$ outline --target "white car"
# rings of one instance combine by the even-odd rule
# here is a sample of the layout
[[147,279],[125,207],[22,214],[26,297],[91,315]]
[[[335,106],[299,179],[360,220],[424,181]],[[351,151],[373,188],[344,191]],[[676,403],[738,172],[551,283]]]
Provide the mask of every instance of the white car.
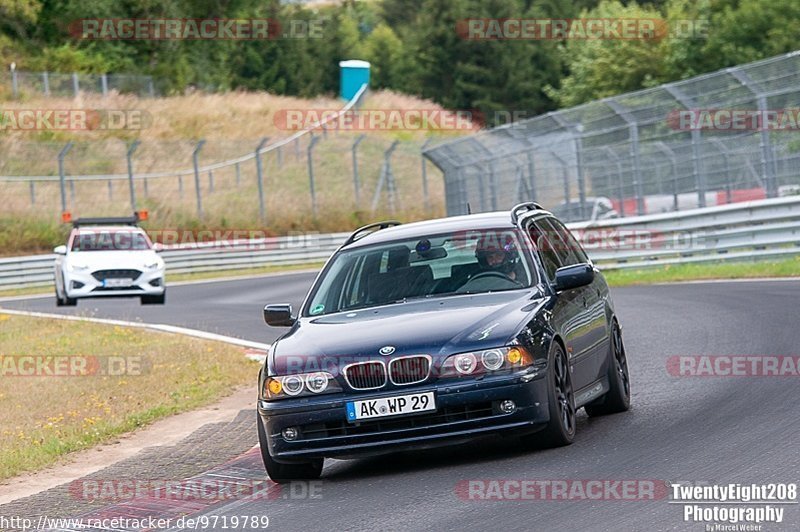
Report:
[[78,299],[104,297],[141,297],[141,304],[164,304],[166,292],[164,260],[157,254],[161,249],[153,244],[143,230],[135,225],[136,219],[108,218],[76,220],[67,244],[55,248],[55,293],[57,306],[75,306]]

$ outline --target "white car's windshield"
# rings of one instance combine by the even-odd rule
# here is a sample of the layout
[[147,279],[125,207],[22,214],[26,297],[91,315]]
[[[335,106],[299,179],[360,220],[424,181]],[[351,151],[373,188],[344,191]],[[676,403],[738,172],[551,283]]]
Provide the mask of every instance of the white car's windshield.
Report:
[[137,231],[113,230],[104,230],[100,231],[89,231],[81,232],[74,236],[72,243],[71,251],[115,251],[130,250],[137,251],[150,249],[150,244],[144,233]]
[[313,294],[304,314],[314,316],[426,297],[511,290],[530,286],[535,279],[535,271],[522,253],[519,237],[513,230],[468,231],[392,242],[341,252],[329,266]]

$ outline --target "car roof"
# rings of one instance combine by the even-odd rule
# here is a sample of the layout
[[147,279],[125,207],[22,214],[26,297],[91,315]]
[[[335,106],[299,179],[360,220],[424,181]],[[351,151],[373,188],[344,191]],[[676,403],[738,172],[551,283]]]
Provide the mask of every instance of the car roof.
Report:
[[140,227],[127,225],[99,225],[97,226],[82,226],[75,228],[73,228],[73,232],[79,233],[82,232],[116,231],[145,232]]
[[[495,229],[512,229],[516,227],[512,222],[509,211],[498,211],[485,213],[448,217],[421,221],[398,225],[371,232],[345,247],[351,249],[376,244],[423,237],[428,235],[464,231]],[[538,218],[544,215],[553,216],[546,210],[537,210],[529,212]],[[529,215],[522,215],[521,219],[526,217]]]

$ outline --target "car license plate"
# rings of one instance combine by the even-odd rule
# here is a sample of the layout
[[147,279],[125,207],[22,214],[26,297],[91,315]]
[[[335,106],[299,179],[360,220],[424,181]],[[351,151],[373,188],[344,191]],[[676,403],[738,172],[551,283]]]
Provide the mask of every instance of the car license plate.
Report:
[[103,285],[104,287],[113,288],[119,288],[130,287],[133,283],[133,279],[127,278],[110,278],[104,280]]
[[366,419],[378,418],[436,410],[434,392],[424,392],[415,394],[367,400],[347,402],[346,405],[348,421],[353,422]]

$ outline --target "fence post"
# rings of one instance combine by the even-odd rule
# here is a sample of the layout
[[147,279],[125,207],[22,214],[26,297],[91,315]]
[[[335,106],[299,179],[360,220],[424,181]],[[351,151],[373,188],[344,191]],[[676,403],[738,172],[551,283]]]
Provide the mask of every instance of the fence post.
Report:
[[182,201],[184,195],[183,191],[184,192],[182,175],[178,175],[178,180],[179,196]]
[[281,168],[283,164],[282,151],[282,146],[278,145],[276,149],[277,163],[278,168]]
[[79,81],[78,74],[73,72],[72,75],[72,81],[73,87],[74,97],[78,97],[80,87],[79,86]]
[[391,164],[391,155],[399,144],[399,140],[395,140],[385,155],[385,159],[388,190],[390,211],[393,215],[395,213],[397,200],[397,194],[396,183]]
[[108,96],[108,83],[107,76],[105,73],[101,75],[101,85],[102,95],[104,98]]
[[377,208],[384,182],[386,182],[390,205],[390,211],[394,213],[395,207],[395,200],[394,196],[396,191],[395,188],[394,177],[392,173],[390,159],[393,152],[399,143],[396,139],[384,153],[384,158],[377,186],[373,198],[371,209],[374,212]]
[[299,137],[296,137],[294,141],[294,146],[295,156],[298,161],[300,157],[299,138]]
[[12,95],[15,100],[18,96],[18,83],[17,72],[14,64],[12,63],[10,70],[11,70],[12,90]]
[[620,207],[619,213],[621,217],[625,217],[624,192],[624,180],[622,174],[622,169],[619,157],[609,146],[604,146],[603,149],[615,163],[617,168],[618,188],[618,199]]
[[208,174],[209,188],[209,193],[213,193],[214,191],[214,181],[213,170],[209,170]]
[[423,144],[421,148],[420,154],[421,160],[421,173],[423,189],[424,202],[424,206],[426,214],[430,213],[430,203],[428,183],[427,174],[427,162],[425,157],[424,152],[427,147],[433,139],[429,137]]
[[240,184],[241,178],[240,166],[240,163],[236,162],[238,163],[235,163],[235,181],[237,188]]
[[196,201],[198,218],[202,219],[203,218],[201,190],[200,185],[199,168],[198,159],[199,153],[206,141],[202,139],[198,141],[192,155],[194,171],[194,176],[196,196]]
[[[551,148],[550,152],[553,157],[558,161],[561,166],[564,192],[565,204],[567,207],[567,221],[571,221],[572,214],[572,209],[570,205],[571,195],[567,168],[568,168],[567,162],[562,158]],[[580,216],[583,216],[582,212]]]
[[535,202],[537,199],[536,189],[535,182],[536,184],[535,175],[535,161],[533,152],[530,151],[526,153],[528,164],[528,181],[529,179],[528,187],[530,194],[530,200]]
[[108,189],[108,197],[109,201],[113,201],[113,189],[112,182],[110,179],[107,181]]
[[320,139],[318,136],[312,136],[307,149],[307,160],[311,199],[313,216],[316,218],[317,214],[317,206],[315,190],[315,184],[313,164],[313,148]]
[[67,212],[66,199],[65,180],[64,159],[66,155],[71,149],[73,146],[72,142],[68,142],[59,153],[58,158],[58,166],[60,186],[61,202],[61,206],[62,214]]
[[141,142],[137,140],[134,140],[129,147],[126,154],[128,175],[128,179],[130,199],[132,208],[132,212],[136,212],[137,208],[134,182],[133,175],[133,166],[132,159],[133,155]]
[[46,71],[42,73],[44,94],[46,96],[50,96],[49,75],[47,71]]
[[29,180],[29,189],[30,195],[31,205],[35,205],[36,201],[35,188],[35,183],[32,179],[30,182]]
[[261,138],[261,140],[255,150],[256,171],[259,206],[259,218],[262,225],[266,225],[266,217],[263,184],[263,169],[260,151],[261,151],[268,141],[268,137]]
[[357,149],[359,145],[364,139],[366,135],[360,134],[351,147],[353,170],[353,174],[354,196],[356,209],[358,209],[360,202],[360,184],[358,168]]

